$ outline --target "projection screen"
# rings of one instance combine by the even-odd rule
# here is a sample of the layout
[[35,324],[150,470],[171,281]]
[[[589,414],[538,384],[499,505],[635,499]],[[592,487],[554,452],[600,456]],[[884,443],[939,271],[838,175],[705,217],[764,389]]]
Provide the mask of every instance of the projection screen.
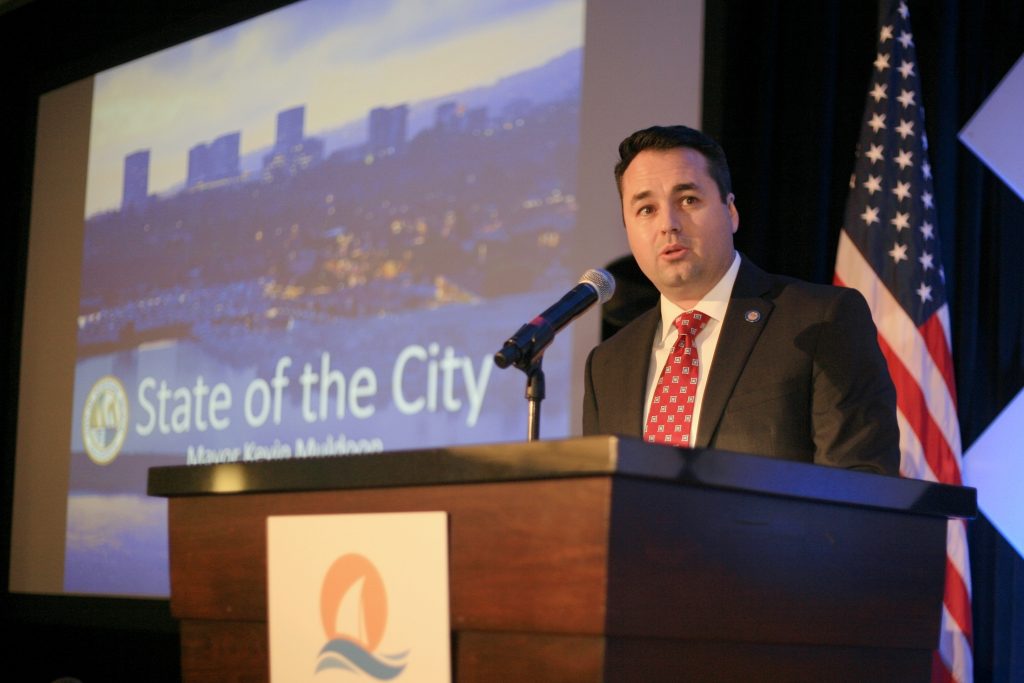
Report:
[[[40,101],[24,318],[10,586],[12,592],[157,597],[168,595],[166,502],[145,496],[146,471],[151,467],[349,455],[460,444],[525,440],[524,375],[494,367],[492,356],[506,338],[572,287],[582,272],[627,254],[612,174],[617,142],[634,129],[661,122],[699,125],[704,4],[559,0],[422,3],[305,0],[113,68],[43,95]],[[562,332],[544,356],[548,395],[542,406],[542,439],[578,434],[582,366],[587,350],[598,341],[598,317],[593,311]]]

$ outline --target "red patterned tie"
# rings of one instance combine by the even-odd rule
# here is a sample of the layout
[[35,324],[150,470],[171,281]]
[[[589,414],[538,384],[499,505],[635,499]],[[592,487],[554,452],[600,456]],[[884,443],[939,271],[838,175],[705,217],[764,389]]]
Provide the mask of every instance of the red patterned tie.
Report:
[[693,310],[682,313],[674,322],[679,332],[679,337],[665,364],[656,386],[644,432],[644,441],[690,447],[690,434],[699,373],[698,355],[694,340],[707,324],[709,318],[699,311]]

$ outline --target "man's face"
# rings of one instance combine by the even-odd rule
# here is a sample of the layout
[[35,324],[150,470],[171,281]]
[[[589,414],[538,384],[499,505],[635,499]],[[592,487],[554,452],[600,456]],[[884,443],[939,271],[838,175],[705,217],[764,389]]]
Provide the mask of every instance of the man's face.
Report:
[[734,257],[733,236],[740,223],[731,193],[723,204],[716,182],[709,176],[705,156],[687,147],[669,150],[644,150],[636,156],[623,174],[621,183],[623,217],[631,250],[641,269],[662,294],[685,309],[691,308],[712,288],[728,269]]

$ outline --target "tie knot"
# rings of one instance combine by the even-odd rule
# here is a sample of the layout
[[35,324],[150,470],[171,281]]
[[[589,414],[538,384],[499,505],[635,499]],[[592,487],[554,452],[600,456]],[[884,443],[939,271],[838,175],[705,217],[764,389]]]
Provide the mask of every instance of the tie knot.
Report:
[[691,310],[683,313],[675,319],[674,323],[678,330],[680,335],[688,336],[692,339],[696,337],[704,328],[707,324],[709,320],[708,316],[697,310]]

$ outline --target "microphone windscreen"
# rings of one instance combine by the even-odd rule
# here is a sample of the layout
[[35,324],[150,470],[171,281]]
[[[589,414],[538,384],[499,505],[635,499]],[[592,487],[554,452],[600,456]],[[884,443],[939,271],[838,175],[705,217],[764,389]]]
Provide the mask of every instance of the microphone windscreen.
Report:
[[615,289],[615,281],[613,276],[607,271],[603,269],[590,269],[585,272],[577,283],[587,283],[594,287],[598,295],[599,303],[603,304],[610,300],[614,293]]

